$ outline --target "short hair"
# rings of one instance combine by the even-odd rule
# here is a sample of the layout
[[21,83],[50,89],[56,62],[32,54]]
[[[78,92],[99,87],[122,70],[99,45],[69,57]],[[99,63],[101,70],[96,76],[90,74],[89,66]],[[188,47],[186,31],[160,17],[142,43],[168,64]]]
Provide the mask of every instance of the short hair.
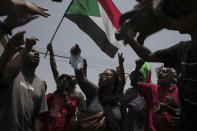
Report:
[[70,85],[73,86],[73,90],[75,90],[76,86],[75,88],[76,83],[77,82],[73,80],[71,75],[65,74],[63,74],[58,77],[58,81],[59,81],[65,78],[68,80]]
[[66,74],[62,74],[58,77],[58,81],[63,80],[61,79],[67,78],[69,80],[72,78],[68,75]]
[[171,80],[175,85],[177,82],[177,75],[174,69],[173,68],[161,67],[160,67],[158,72],[157,73],[157,77],[159,73],[163,68],[166,68],[171,78]]

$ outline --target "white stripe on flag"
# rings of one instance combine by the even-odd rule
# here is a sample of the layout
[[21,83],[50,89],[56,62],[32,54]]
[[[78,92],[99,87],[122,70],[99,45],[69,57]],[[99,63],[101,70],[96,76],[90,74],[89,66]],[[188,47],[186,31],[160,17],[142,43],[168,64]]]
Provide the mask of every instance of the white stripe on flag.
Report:
[[117,41],[115,38],[115,33],[116,29],[111,22],[107,14],[100,4],[98,3],[101,15],[101,17],[97,17],[91,16],[90,17],[105,33],[107,37],[111,44],[112,44],[118,48],[119,48],[122,42],[123,41]]

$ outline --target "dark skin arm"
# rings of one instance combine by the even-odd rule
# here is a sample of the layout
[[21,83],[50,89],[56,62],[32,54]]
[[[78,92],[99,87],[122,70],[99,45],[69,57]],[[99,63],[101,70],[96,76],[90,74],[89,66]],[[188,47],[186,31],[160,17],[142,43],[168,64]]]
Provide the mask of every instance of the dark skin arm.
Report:
[[34,124],[34,131],[41,131],[41,124],[40,120],[36,118]]
[[179,109],[176,109],[168,105],[163,103],[159,103],[159,105],[158,109],[155,110],[155,112],[159,114],[164,114],[162,113],[167,112],[171,115],[174,116],[178,116],[179,114]]
[[23,31],[21,32],[20,32],[14,35],[9,41],[3,53],[0,58],[0,76],[2,76],[3,75],[7,65],[12,58],[18,51],[20,46],[24,44],[24,34],[25,32]]
[[136,65],[135,71],[139,71],[145,62],[145,61],[141,59],[138,59],[135,61]]
[[179,105],[172,97],[166,96],[166,100],[167,104],[168,105],[176,109],[179,108]]
[[126,40],[130,46],[136,53],[139,57],[148,62],[161,62],[157,56],[156,57],[155,53],[151,52],[151,50],[144,46],[139,44],[137,41],[132,38],[127,38]]
[[118,55],[119,63],[120,71],[120,75],[119,73],[120,77],[119,88],[117,89],[117,93],[121,95],[123,95],[124,88],[126,81],[125,76],[124,65],[123,67],[124,60],[123,53],[119,54]]
[[87,62],[85,58],[83,61],[83,71],[86,78],[87,76]]
[[58,82],[59,74],[56,63],[54,56],[53,48],[51,42],[49,45],[48,43],[47,50],[49,50],[50,54],[50,64],[54,79],[57,85]]
[[[47,17],[51,14],[46,13],[47,9],[37,5],[34,3],[29,1],[21,2],[16,1],[12,1],[14,5],[14,9],[12,10],[10,14],[8,14],[8,15],[4,21],[4,22],[10,29],[11,30],[18,27],[22,26],[35,19],[39,17],[40,16]],[[1,38],[8,33],[2,30],[0,30],[0,38]]]
[[13,80],[18,74],[19,73],[22,66],[23,60],[25,55],[27,55],[32,49],[32,48],[36,43],[36,42],[38,39],[34,37],[30,37],[32,38],[27,38],[25,43],[25,47],[13,60],[8,63],[6,67],[5,72],[2,77],[2,80],[5,82],[9,82]]
[[75,70],[75,75],[78,83],[79,83],[85,80],[86,78],[86,77],[83,70],[81,69],[79,70]]

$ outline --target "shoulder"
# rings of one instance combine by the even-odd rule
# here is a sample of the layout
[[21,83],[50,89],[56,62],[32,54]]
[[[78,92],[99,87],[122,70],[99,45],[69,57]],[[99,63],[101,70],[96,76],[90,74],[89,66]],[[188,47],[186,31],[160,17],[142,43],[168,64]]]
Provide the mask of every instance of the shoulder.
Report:
[[32,85],[34,88],[36,93],[38,93],[42,95],[45,95],[47,89],[47,85],[46,82],[39,78],[40,77],[35,76],[33,82],[32,81]]
[[146,87],[154,87],[155,85],[156,84],[142,82],[137,83],[141,86]]
[[84,97],[84,94],[83,93],[79,91],[75,91],[74,93],[75,93],[77,97],[82,98],[80,97]]
[[191,43],[191,41],[182,41],[175,45],[176,48],[181,51],[189,47]]
[[80,82],[80,84],[84,85],[88,85],[97,86],[93,84],[95,83],[93,83],[86,78],[86,79]]
[[36,83],[37,84],[38,84],[40,88],[43,88],[46,92],[47,86],[47,85],[46,81],[42,80],[42,79],[35,75],[34,81],[35,79]]

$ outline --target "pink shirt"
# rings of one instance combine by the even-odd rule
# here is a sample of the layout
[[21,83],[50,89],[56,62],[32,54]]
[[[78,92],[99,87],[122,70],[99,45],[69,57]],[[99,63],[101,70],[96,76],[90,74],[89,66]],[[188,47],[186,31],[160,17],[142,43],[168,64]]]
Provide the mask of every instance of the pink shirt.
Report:
[[168,122],[171,118],[173,116],[170,116],[167,112],[162,115],[159,115],[155,113],[155,111],[157,108],[159,103],[161,103],[161,102],[166,104],[166,99],[165,97],[167,96],[172,97],[178,104],[178,89],[176,85],[174,85],[168,89],[165,89],[161,87],[158,85],[150,83],[146,83],[140,82],[139,84],[141,85],[138,90],[140,95],[144,97],[146,103],[145,112],[145,131],[176,131],[176,129],[171,126]]

